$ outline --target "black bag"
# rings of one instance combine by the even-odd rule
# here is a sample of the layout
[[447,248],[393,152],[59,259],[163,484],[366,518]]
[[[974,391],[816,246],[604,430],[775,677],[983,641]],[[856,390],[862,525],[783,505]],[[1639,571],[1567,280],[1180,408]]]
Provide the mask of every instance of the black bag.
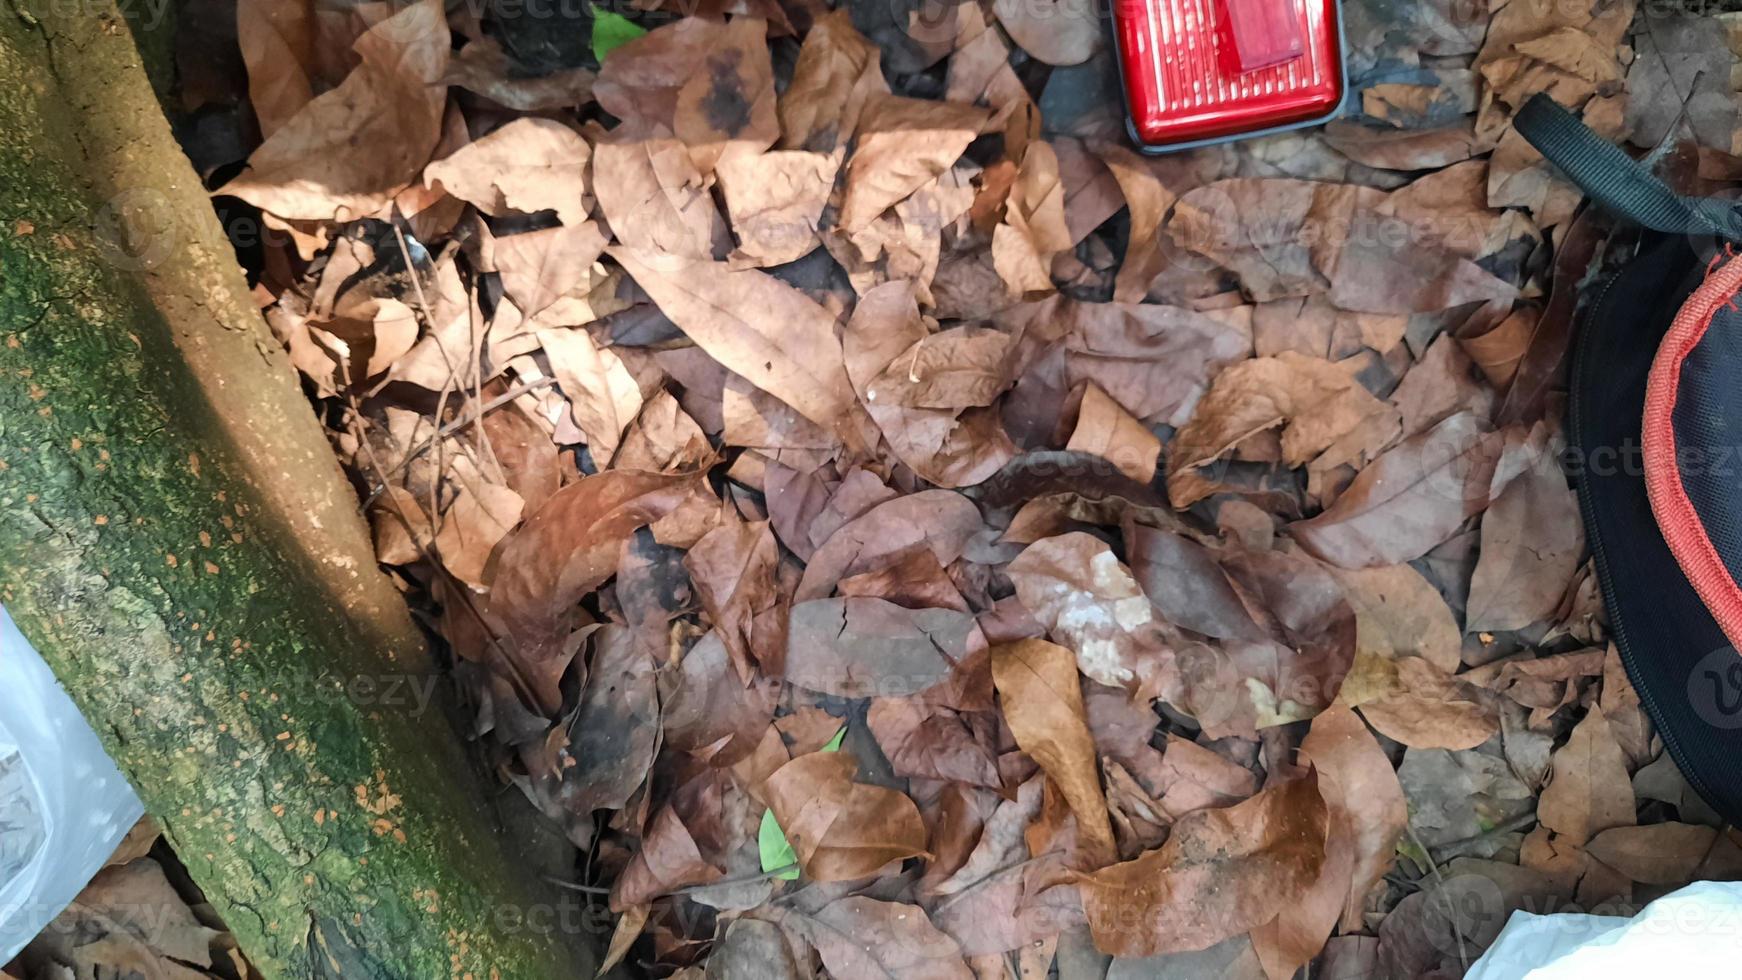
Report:
[[1742,258],[1731,245],[1742,241],[1742,215],[1734,203],[1681,197],[1615,146],[1608,144],[1544,95],[1529,100],[1514,122],[1521,134],[1604,208],[1647,229],[1636,255],[1595,291],[1583,311],[1574,343],[1567,431],[1583,521],[1594,556],[1614,642],[1645,709],[1690,785],[1729,821],[1742,819],[1742,562],[1742,296]]

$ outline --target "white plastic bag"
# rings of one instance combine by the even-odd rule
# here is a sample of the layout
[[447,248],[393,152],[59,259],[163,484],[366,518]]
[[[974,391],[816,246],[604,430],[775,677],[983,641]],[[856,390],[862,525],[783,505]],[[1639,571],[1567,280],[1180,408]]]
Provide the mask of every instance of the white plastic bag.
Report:
[[1699,882],[1650,903],[1634,917],[1569,914],[1540,915],[1515,911],[1492,945],[1472,967],[1464,980],[1638,980],[1643,977],[1706,978],[1736,977],[1742,969],[1742,883]]
[[0,608],[0,965],[8,961],[79,894],[143,813],[143,807],[69,697],[5,612]]

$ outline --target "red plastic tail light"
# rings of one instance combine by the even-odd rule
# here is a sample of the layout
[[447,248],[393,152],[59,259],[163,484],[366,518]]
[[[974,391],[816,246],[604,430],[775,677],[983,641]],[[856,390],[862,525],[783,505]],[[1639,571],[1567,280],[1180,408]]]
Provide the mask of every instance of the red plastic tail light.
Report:
[[1132,137],[1145,151],[1162,152],[1314,124],[1335,116],[1341,108],[1347,88],[1338,0],[1114,0],[1114,26]]

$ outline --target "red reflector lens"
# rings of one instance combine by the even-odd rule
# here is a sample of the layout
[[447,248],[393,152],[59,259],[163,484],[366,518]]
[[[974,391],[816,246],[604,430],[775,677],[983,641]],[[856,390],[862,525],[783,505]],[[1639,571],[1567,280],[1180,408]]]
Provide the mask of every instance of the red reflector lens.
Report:
[[1322,121],[1335,114],[1342,102],[1346,84],[1337,0],[1114,0],[1115,29],[1133,137],[1147,150],[1166,150]]

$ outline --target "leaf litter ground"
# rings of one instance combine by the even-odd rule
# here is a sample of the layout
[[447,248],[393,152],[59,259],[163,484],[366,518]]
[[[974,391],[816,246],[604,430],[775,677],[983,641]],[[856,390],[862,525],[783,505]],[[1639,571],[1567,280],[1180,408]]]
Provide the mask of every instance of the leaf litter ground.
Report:
[[267,233],[249,260],[258,296],[364,493],[381,557],[438,626],[496,768],[558,826],[569,845],[546,868],[616,916],[612,953],[654,976],[776,978],[1459,977],[1514,909],[1630,909],[1690,879],[1742,875],[1742,847],[1664,757],[1609,640],[1562,454],[1563,365],[1579,283],[1630,248],[1510,127],[1522,99],[1544,90],[1693,190],[1738,174],[1734,19],[1597,4],[1346,3],[1357,111],[1321,129],[1150,159],[1123,144],[1105,26],[1079,4],[1007,1],[829,7],[820,0],[726,0],[687,10],[585,9],[536,23],[513,5],[208,3],[219,43],[181,51],[183,96],[209,123],[188,145],[229,215],[257,215]]

